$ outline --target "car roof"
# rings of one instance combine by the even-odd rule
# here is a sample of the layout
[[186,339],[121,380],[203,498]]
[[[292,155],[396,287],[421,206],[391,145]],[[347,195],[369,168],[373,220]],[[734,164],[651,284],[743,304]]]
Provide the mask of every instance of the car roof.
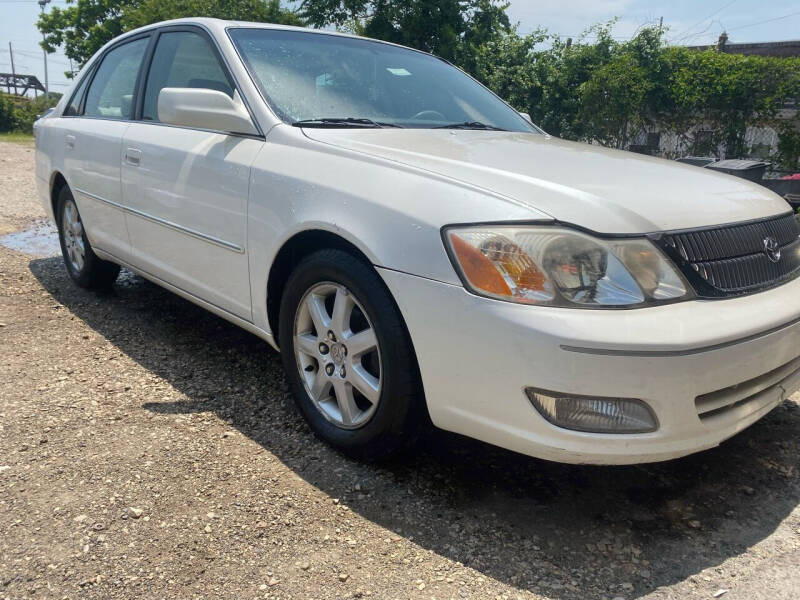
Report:
[[[278,24],[228,20],[206,17],[188,17],[184,18],[174,19],[149,24],[131,31],[124,34],[125,36],[149,30],[166,26],[179,25],[189,25],[191,24],[204,26],[208,29],[216,31],[223,30],[230,27],[253,27],[273,29],[306,30],[305,28],[301,27]],[[337,34],[337,32],[331,32],[330,33]]]
[[228,20],[206,17],[188,17],[186,18],[174,19],[150,24],[125,33],[115,38],[110,43],[116,42],[122,39],[159,28],[178,25],[198,25],[208,30],[218,36],[224,36],[227,29],[232,28],[246,28],[296,31],[306,33],[341,37],[376,42],[434,56],[430,53],[387,41],[330,30],[295,26],[272,23]]

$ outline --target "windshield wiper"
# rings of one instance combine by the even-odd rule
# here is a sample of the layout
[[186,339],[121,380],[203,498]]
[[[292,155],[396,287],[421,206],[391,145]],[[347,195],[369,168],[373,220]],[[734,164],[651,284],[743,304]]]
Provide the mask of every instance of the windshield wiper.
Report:
[[465,129],[484,130],[507,131],[504,129],[477,121],[466,121],[468,122],[455,123],[434,127],[434,129]]
[[344,128],[349,127],[358,128],[362,127],[373,128],[379,128],[388,127],[401,128],[402,126],[392,123],[376,121],[366,118],[355,118],[350,117],[346,118],[317,118],[300,120],[292,123],[292,126],[297,127],[334,128]]

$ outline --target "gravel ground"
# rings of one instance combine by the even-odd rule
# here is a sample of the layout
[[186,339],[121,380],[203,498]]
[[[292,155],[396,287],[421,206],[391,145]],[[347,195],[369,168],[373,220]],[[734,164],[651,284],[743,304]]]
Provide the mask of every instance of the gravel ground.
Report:
[[28,143],[10,143],[0,141],[0,201],[0,235],[19,230],[33,218],[37,217],[42,218],[44,214],[36,199],[36,193],[34,173],[34,152],[33,145]]
[[[527,458],[448,434],[431,433],[413,458],[378,467],[348,461],[314,438],[285,395],[278,356],[258,339],[127,272],[111,294],[97,295],[72,286],[58,257],[39,257],[0,247],[0,598],[284,598],[473,599],[800,598],[800,488],[797,396],[721,447],[686,459],[640,467],[608,468],[565,466]],[[33,153],[28,146],[0,143],[0,233],[16,230],[43,216],[32,189]]]

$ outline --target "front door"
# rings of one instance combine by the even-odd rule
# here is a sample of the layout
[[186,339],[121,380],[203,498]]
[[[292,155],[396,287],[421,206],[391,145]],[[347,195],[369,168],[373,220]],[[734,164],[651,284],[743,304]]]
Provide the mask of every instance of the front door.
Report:
[[234,88],[209,39],[201,31],[167,30],[159,35],[144,90],[141,120],[131,124],[123,138],[122,189],[135,266],[228,312],[247,320],[252,320],[247,240],[247,213],[250,167],[263,143],[259,140],[229,135],[225,133],[163,125],[158,120],[157,95],[163,87],[195,87],[215,89],[232,95]]

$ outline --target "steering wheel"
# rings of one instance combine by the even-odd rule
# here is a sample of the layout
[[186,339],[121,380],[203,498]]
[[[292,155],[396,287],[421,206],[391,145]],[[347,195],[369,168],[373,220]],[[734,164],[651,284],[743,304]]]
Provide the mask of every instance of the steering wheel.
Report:
[[438,111],[432,110],[424,110],[417,113],[410,118],[413,120],[423,119],[434,120],[441,120],[443,121],[447,119],[443,114]]

